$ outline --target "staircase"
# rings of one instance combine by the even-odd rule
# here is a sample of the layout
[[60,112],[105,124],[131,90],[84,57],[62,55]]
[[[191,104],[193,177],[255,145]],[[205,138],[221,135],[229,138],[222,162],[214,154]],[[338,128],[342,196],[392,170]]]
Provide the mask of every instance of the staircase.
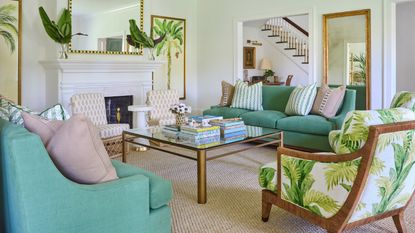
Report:
[[283,50],[283,53],[292,60],[302,69],[308,73],[309,55],[309,41],[308,39],[309,33],[302,28],[286,17],[279,17],[277,18],[272,18],[267,20],[261,30],[266,34],[265,36],[270,40],[281,50]]

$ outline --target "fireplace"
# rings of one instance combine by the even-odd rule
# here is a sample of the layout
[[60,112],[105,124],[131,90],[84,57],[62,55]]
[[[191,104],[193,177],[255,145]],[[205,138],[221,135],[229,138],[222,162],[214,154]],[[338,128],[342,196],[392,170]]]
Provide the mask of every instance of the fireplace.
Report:
[[130,128],[133,128],[133,116],[132,112],[128,111],[128,106],[133,105],[133,97],[132,95],[128,95],[126,96],[117,96],[105,97],[106,114],[108,123],[110,124],[125,123],[130,125]]

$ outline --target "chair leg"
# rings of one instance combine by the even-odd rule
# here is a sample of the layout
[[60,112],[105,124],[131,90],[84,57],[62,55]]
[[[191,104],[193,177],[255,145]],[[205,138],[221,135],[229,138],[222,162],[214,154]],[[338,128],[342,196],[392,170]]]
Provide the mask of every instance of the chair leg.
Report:
[[400,212],[400,213],[394,216],[393,217],[394,222],[397,229],[399,233],[406,233],[407,231],[406,226],[404,220],[404,212]]
[[264,200],[262,200],[262,220],[263,222],[267,222],[269,219],[270,212],[272,207],[272,204],[268,202],[267,202]]

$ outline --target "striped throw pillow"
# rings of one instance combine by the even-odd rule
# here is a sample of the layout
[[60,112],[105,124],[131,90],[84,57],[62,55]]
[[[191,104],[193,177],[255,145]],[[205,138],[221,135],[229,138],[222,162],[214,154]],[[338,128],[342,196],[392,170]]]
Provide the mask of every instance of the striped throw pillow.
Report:
[[317,92],[316,84],[314,84],[304,87],[299,86],[295,88],[291,94],[286,107],[285,112],[288,115],[297,115],[304,116],[309,114],[312,108]]
[[260,111],[263,110],[262,103],[262,82],[249,86],[248,84],[238,80],[235,86],[235,91],[232,103],[231,108],[238,108],[256,111]]

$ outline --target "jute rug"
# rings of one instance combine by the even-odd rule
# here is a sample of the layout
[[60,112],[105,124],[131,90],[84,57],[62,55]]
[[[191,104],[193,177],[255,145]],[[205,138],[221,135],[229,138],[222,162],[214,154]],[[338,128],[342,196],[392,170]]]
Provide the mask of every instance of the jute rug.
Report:
[[[269,222],[265,223],[261,221],[261,190],[257,181],[258,168],[263,164],[276,159],[276,150],[272,148],[260,148],[219,159],[207,162],[208,184],[207,192],[208,202],[204,205],[197,204],[197,177],[196,162],[153,150],[145,152],[134,152],[129,154],[127,159],[129,163],[153,172],[173,182],[174,197],[171,203],[172,211],[173,232],[203,233],[248,232],[256,233],[265,232],[291,232],[295,233],[306,232],[326,232],[320,228],[308,222],[274,206],[271,212]],[[353,233],[360,232],[387,232],[397,232],[391,218],[348,231]],[[415,203],[412,203],[406,214],[406,221],[409,232],[415,232]]]

